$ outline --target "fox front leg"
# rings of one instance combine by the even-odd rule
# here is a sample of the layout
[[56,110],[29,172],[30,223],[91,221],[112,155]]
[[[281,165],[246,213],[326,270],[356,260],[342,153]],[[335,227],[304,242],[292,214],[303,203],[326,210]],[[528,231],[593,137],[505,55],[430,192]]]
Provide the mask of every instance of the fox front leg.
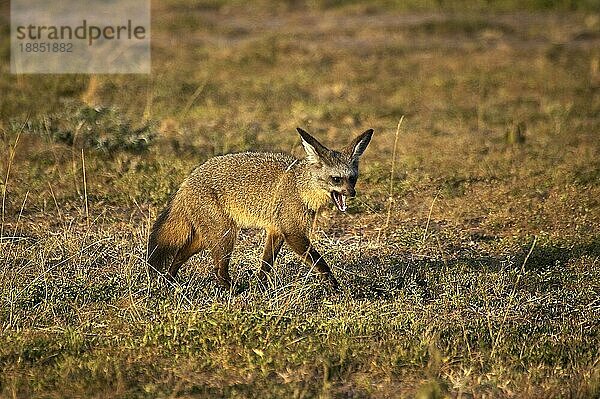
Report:
[[285,235],[285,240],[295,253],[296,252],[307,264],[316,269],[320,273],[322,277],[326,279],[330,285],[334,290],[338,290],[339,286],[328,265],[321,255],[312,246],[309,239],[305,234],[297,233],[293,233]]
[[259,273],[259,277],[260,281],[264,284],[268,278],[268,274],[271,272],[276,258],[283,244],[284,240],[284,236],[279,232],[269,230],[267,233],[266,241],[262,257],[261,267]]

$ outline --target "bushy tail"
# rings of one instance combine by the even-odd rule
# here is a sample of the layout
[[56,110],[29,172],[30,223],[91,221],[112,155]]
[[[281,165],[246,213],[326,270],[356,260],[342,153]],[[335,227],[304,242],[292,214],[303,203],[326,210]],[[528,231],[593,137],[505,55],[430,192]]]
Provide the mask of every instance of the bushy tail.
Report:
[[157,273],[168,272],[179,250],[189,238],[190,232],[186,226],[172,210],[170,203],[159,215],[153,226],[149,236],[148,245],[147,249],[149,270],[152,273]]

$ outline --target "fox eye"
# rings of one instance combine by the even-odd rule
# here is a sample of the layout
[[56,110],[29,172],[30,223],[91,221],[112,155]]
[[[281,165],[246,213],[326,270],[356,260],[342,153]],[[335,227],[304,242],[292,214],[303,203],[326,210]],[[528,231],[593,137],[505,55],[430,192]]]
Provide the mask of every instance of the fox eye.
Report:
[[341,184],[343,179],[341,177],[337,176],[332,176],[331,179],[332,183],[336,185],[340,185]]

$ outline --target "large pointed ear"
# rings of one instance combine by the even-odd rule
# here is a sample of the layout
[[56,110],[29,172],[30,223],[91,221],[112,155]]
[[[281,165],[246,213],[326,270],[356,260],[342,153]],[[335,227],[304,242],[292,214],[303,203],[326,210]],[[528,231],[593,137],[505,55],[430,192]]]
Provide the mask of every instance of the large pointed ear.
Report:
[[364,152],[366,148],[370,142],[373,133],[373,129],[369,129],[354,139],[348,146],[343,149],[344,153],[348,155],[351,160],[357,160]]
[[300,128],[296,128],[301,137],[303,146],[307,155],[307,160],[311,163],[316,164],[321,162],[326,155],[328,151],[326,147],[325,147],[307,132]]

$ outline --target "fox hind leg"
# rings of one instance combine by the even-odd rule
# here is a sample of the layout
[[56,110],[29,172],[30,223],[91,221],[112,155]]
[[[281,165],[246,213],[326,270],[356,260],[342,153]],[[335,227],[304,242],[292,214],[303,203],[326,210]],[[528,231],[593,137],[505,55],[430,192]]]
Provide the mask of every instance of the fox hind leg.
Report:
[[168,276],[173,279],[174,279],[178,271],[183,264],[192,256],[199,252],[202,248],[202,242],[199,234],[193,232],[190,238],[183,247],[181,247],[177,253],[173,262],[168,270]]
[[221,233],[219,237],[214,237],[209,248],[214,262],[214,269],[218,282],[225,288],[230,289],[232,285],[229,273],[229,265],[233,249],[237,236],[237,227],[232,223],[227,224],[225,229],[220,230]]

